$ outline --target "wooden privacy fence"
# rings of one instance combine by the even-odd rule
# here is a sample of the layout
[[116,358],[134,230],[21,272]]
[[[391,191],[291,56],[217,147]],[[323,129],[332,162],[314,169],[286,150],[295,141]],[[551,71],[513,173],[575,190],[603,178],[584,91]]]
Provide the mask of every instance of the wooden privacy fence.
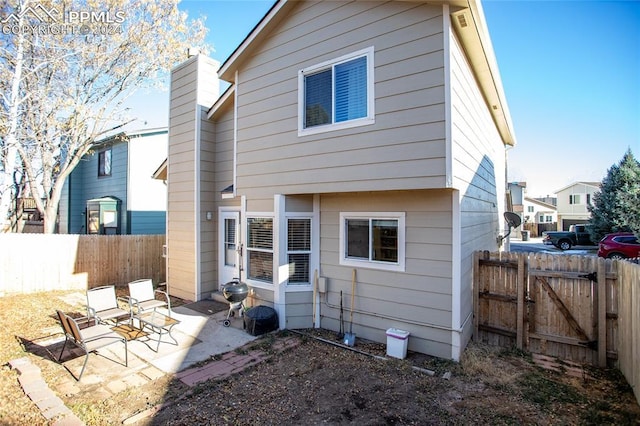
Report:
[[474,337],[480,341],[502,346],[514,346],[531,352],[597,366],[617,366],[624,374],[640,401],[640,368],[636,360],[640,358],[640,265],[624,261],[613,261],[591,256],[573,256],[530,253],[500,253],[476,252],[474,260]]
[[141,278],[152,278],[155,284],[165,281],[165,262],[162,256],[162,248],[165,243],[165,235],[117,235],[113,236],[97,235],[23,234],[0,234],[0,295],[15,293],[30,293],[40,291],[79,289],[85,289],[107,284],[124,285],[129,282]]

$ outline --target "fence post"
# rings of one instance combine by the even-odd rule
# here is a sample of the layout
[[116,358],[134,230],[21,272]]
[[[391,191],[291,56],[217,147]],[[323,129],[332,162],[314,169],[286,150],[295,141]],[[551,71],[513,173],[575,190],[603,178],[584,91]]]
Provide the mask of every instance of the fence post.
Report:
[[519,350],[523,350],[524,328],[524,295],[525,293],[524,289],[525,285],[525,253],[518,253],[517,287],[517,299],[516,338],[516,345]]
[[473,265],[473,289],[472,287],[473,295],[473,332],[474,340],[478,341],[479,337],[479,293],[480,271],[479,263],[480,261],[480,251],[474,252]]
[[606,308],[607,295],[606,290],[606,267],[604,259],[597,257],[597,275],[598,317],[597,321],[598,327],[598,363],[599,367],[606,367],[607,363],[607,331]]

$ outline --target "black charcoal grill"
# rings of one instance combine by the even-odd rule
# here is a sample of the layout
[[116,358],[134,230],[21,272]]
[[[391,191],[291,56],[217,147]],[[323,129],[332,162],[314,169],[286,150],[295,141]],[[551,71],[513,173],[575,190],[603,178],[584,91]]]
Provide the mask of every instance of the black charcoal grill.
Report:
[[224,327],[229,327],[231,323],[230,318],[234,316],[236,311],[242,313],[245,309],[243,302],[247,298],[249,290],[247,284],[238,280],[234,279],[223,286],[222,292],[224,297],[230,304],[229,311],[226,318],[223,322]]

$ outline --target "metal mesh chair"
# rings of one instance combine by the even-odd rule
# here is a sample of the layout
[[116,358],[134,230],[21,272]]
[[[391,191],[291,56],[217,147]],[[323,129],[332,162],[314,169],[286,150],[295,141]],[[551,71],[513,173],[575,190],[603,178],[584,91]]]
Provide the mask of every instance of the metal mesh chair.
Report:
[[[154,290],[152,280],[150,279],[141,279],[129,283],[129,301],[132,314],[138,314],[148,310],[154,310],[159,307],[167,307],[170,316],[171,314],[171,309],[169,296],[166,292],[159,290]],[[157,299],[155,295],[160,295],[164,300]]]
[[105,323],[108,321],[114,321],[117,325],[124,318],[131,323],[131,314],[130,310],[126,310],[121,308],[118,301],[128,305],[129,303],[128,299],[123,297],[116,297],[115,288],[113,285],[94,288],[87,291],[87,317],[94,318],[101,323]]
[[71,342],[80,348],[85,352],[85,359],[81,370],[77,380],[80,381],[86,367],[90,352],[94,352],[96,350],[114,343],[123,342],[125,347],[125,366],[128,366],[128,357],[127,342],[126,338],[113,331],[109,327],[100,324],[90,325],[85,328],[81,328],[79,324],[83,322],[89,324],[91,318],[85,317],[74,319],[58,309],[57,313],[65,334],[65,340],[58,361],[61,362],[67,342]]

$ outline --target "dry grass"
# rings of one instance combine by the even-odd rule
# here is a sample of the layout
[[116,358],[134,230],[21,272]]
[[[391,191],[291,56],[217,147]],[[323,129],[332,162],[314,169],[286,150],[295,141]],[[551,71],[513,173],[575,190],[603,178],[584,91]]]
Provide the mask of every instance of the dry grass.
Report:
[[0,336],[0,363],[2,367],[2,373],[0,377],[0,400],[7,401],[13,401],[12,404],[0,404],[0,424],[24,424],[37,425],[46,424],[38,409],[23,392],[17,380],[18,375],[7,364],[10,360],[27,356],[37,365],[41,368],[44,377],[51,376],[59,373],[62,367],[26,352],[24,346],[25,341],[38,341],[62,332],[55,316],[56,309],[60,309],[65,311],[82,313],[82,308],[64,302],[60,297],[70,294],[69,292],[51,292],[43,294],[4,296],[0,298],[0,322],[2,329]]
[[[408,424],[640,424],[640,410],[628,385],[616,370],[590,370],[588,381],[544,370],[534,365],[527,354],[478,344],[470,344],[459,363],[412,353],[406,361],[393,360],[384,362],[310,339],[303,339],[303,344],[229,380],[218,382],[207,382],[192,389],[168,375],[142,386],[133,387],[107,398],[94,394],[81,394],[65,401],[74,413],[88,425],[121,424],[124,418],[163,402],[171,403],[144,424],[206,424],[206,419],[216,419],[215,424],[255,424],[258,417],[268,424],[298,424],[295,419],[311,424],[330,423],[379,424],[383,423]],[[52,360],[56,354],[25,349],[25,342],[38,342],[61,334],[55,314],[56,309],[84,314],[83,300],[64,299],[70,292],[52,292],[29,295],[0,297],[0,359],[2,367],[0,378],[0,400],[13,402],[0,404],[0,425],[47,425],[37,408],[23,392],[17,380],[18,375],[7,366],[8,361],[25,356],[41,368],[45,381],[54,389],[70,372]],[[384,356],[384,345],[358,339],[358,350]],[[418,373],[409,366],[416,366],[434,371],[434,377]],[[255,343],[267,352],[273,341],[268,338]],[[324,330],[317,337],[334,338],[335,333]],[[448,372],[452,373],[449,381],[441,377]]]

